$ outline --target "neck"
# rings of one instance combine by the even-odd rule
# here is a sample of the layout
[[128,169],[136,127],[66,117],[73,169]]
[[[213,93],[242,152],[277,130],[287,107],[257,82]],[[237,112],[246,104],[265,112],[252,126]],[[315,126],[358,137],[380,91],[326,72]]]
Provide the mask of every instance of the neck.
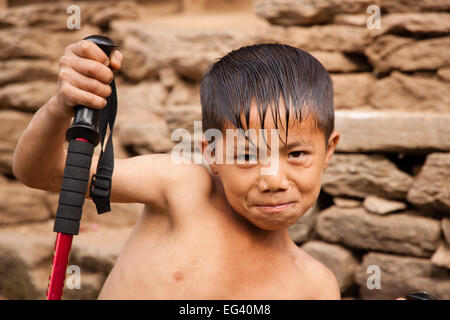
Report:
[[249,232],[252,237],[259,243],[268,247],[279,248],[286,248],[292,246],[293,242],[286,228],[278,230],[268,230],[262,229],[256,226],[245,218],[240,215],[239,213],[235,212],[238,217],[244,221],[246,228]]

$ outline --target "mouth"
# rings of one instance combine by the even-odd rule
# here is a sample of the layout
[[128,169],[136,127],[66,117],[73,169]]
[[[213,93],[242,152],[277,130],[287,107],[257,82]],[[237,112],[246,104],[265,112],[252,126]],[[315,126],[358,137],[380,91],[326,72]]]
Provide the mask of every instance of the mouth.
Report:
[[254,206],[263,211],[270,212],[279,212],[284,211],[291,208],[295,205],[296,202],[287,202],[289,203],[270,204],[258,205]]

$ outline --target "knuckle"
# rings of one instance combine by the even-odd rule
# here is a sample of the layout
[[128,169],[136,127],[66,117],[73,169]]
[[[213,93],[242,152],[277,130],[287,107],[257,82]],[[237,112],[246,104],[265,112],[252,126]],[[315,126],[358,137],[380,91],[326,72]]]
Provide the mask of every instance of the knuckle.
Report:
[[98,91],[100,96],[104,98],[107,98],[111,93],[111,89],[109,85],[100,84]]
[[104,107],[106,103],[106,100],[105,99],[101,97],[96,96],[95,95],[93,104],[96,108],[100,109]]
[[88,81],[86,85],[86,89],[90,92],[94,92],[93,93],[97,92],[98,88],[98,86],[96,82],[94,81]]
[[67,81],[69,79],[70,75],[70,73],[68,69],[66,68],[61,68],[59,72],[59,76],[60,80]]
[[92,45],[91,41],[85,40],[81,40],[80,42],[80,46],[81,52],[86,53],[89,51]]
[[114,76],[113,72],[109,69],[107,70],[106,79],[108,84],[113,81]]
[[59,91],[62,96],[67,97],[70,95],[70,90],[68,86],[69,85],[63,84],[62,84],[59,90]]
[[110,96],[112,92],[112,90],[110,86],[108,85],[107,84],[105,89],[106,95],[106,97]]
[[91,77],[95,77],[96,73],[97,75],[99,71],[99,65],[96,63],[90,63],[87,69],[88,73],[89,76]]
[[59,65],[60,67],[67,66],[70,64],[70,59],[67,55],[63,55],[59,60]]

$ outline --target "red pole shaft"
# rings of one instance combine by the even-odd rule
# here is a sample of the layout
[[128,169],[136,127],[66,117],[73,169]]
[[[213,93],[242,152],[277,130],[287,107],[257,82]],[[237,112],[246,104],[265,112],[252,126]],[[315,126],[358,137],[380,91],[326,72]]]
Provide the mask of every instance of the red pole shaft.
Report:
[[[53,256],[52,263],[52,267],[49,278],[49,283],[47,291],[47,300],[60,300],[62,296],[63,292],[67,266],[68,264],[71,247],[72,245],[73,235],[58,232],[57,234]],[[85,138],[77,138],[77,140],[88,142]]]
[[49,284],[47,292],[47,300],[60,300],[63,292],[64,282],[65,282],[66,270],[69,258],[72,243],[73,235],[61,233],[57,233],[52,263],[52,267],[49,280]]

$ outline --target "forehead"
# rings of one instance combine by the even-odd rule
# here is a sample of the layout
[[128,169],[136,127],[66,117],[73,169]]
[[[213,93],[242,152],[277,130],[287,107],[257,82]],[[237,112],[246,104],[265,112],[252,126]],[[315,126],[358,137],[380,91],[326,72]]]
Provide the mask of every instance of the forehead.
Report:
[[[288,137],[286,142],[286,109],[283,103],[280,103],[278,109],[272,108],[268,108],[264,120],[264,129],[266,129],[270,135],[270,129],[277,129],[281,140],[287,144],[294,142],[300,142],[304,144],[314,144],[322,142],[324,139],[324,134],[322,130],[316,128],[314,115],[310,115],[305,118],[302,117],[301,123],[296,117],[292,109],[290,110],[289,115]],[[259,114],[256,103],[252,103],[250,108],[249,121],[247,125],[244,113],[240,115],[241,123],[243,124],[244,130],[253,129],[258,130],[262,128],[261,121],[262,115]],[[228,120],[225,124],[224,129],[236,129]]]

